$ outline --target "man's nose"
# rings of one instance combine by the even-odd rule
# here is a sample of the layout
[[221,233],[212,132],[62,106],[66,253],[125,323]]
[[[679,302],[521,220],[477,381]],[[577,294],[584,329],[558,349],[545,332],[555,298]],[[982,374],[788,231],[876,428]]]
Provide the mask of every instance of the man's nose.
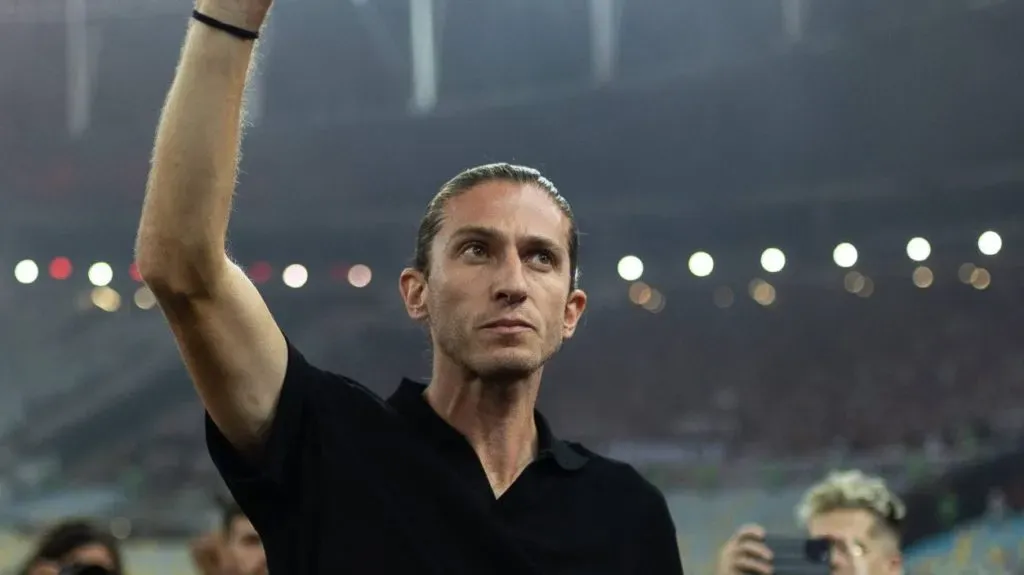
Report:
[[499,300],[503,300],[511,304],[519,304],[527,298],[527,289],[524,266],[517,254],[506,257],[502,262],[497,273],[494,286],[494,297]]

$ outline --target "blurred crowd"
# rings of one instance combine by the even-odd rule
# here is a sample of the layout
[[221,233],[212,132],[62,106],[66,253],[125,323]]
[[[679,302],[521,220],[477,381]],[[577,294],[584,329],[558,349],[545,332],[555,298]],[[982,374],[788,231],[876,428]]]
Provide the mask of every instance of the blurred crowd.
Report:
[[[81,519],[71,519],[58,522],[40,535],[34,548],[13,573],[20,575],[124,575],[132,571],[127,568],[121,542],[104,523]],[[267,569],[265,553],[260,538],[249,520],[235,504],[229,501],[223,501],[219,527],[194,539],[190,544],[191,561],[195,575],[267,575]],[[10,566],[0,565],[0,572]]]
[[[712,455],[718,463],[751,458],[775,459],[827,454],[856,455],[900,451],[940,456],[1017,435],[1024,417],[1024,336],[1015,328],[1020,323],[1004,289],[977,290],[965,285],[944,285],[925,290],[894,280],[866,299],[827,286],[780,286],[776,302],[764,308],[740,294],[728,309],[695,299],[692,293],[668,293],[666,308],[656,315],[639,308],[598,308],[551,368],[541,402],[561,434],[581,438],[596,449],[659,450],[667,453]],[[142,469],[153,481],[200,486],[216,477],[205,453],[200,406],[183,379],[178,381],[183,398],[157,406],[139,433],[106,446],[82,473],[93,480],[110,479],[127,468]],[[357,336],[348,336],[334,323],[282,322],[294,339],[319,343],[306,346],[307,353],[326,366],[354,376],[382,394],[389,394],[401,376],[417,377],[428,373],[422,333],[387,317],[388,326],[362,326]]]
[[1012,289],[980,291],[964,285],[944,285],[925,290],[898,279],[879,285],[871,297],[861,298],[836,289],[808,286],[785,286],[770,307],[761,307],[741,294],[727,310],[678,294],[658,316],[645,312],[606,314],[596,310],[579,341],[571,343],[549,386],[563,423],[586,435],[715,444],[731,455],[755,454],[787,456],[835,451],[862,452],[895,446],[940,451],[1017,430],[1024,401],[1024,337],[1018,329],[1020,311],[1011,305]]

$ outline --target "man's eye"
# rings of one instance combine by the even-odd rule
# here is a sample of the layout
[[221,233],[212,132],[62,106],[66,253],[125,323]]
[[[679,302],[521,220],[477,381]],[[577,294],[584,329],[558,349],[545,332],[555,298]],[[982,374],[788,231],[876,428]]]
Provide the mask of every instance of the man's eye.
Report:
[[466,245],[463,249],[463,254],[469,255],[475,257],[481,257],[486,256],[487,251],[485,246],[479,243],[471,243]]
[[554,264],[554,255],[547,251],[540,251],[533,255],[533,260],[542,265],[550,266]]

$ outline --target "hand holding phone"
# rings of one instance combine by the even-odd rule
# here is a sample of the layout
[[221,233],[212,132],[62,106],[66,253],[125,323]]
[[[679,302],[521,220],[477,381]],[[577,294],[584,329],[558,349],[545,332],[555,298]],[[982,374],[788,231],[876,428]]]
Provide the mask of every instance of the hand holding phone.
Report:
[[716,575],[772,575],[772,551],[764,544],[765,531],[760,525],[745,525],[738,530],[723,546],[720,550],[716,569]]
[[810,539],[795,537],[784,537],[768,535],[763,540],[764,544],[770,551],[772,555],[772,575],[831,575],[831,541],[823,538]]
[[768,535],[763,528],[757,525],[748,525],[739,529],[720,551],[716,575],[831,575],[831,542],[826,539],[813,539]]

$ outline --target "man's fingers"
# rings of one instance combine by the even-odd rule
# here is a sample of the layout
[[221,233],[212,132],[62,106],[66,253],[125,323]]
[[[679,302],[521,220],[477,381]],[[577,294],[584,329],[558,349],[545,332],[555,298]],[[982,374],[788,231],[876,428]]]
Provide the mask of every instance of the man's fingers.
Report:
[[748,573],[758,575],[772,575],[772,563],[750,556],[739,555],[733,563],[736,569],[743,573]]
[[773,558],[773,553],[763,542],[751,539],[746,539],[738,542],[736,546],[737,553],[741,556],[749,557],[766,562],[771,562]]
[[759,525],[755,524],[746,524],[739,528],[734,536],[737,539],[754,539],[763,540],[766,535],[765,529]]

